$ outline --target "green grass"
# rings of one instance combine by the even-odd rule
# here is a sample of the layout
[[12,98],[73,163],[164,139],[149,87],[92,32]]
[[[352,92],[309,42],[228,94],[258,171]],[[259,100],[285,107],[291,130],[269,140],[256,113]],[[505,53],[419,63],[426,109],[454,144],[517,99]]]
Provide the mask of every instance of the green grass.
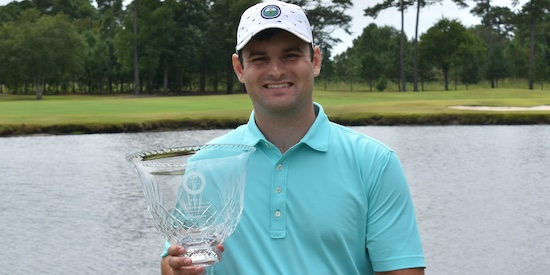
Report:
[[[43,99],[38,101],[32,96],[0,95],[0,135],[10,135],[40,133],[76,133],[132,131],[153,130],[167,128],[230,128],[247,120],[252,107],[247,94],[204,96],[141,96],[137,97],[125,95],[111,96],[64,95],[60,96],[46,95]],[[550,91],[505,88],[493,89],[478,88],[473,90],[420,92],[375,92],[323,91],[318,89],[314,93],[314,100],[322,104],[329,117],[339,122],[350,125],[381,124],[387,125],[404,124],[520,124],[550,123],[550,111],[526,112],[507,112],[473,111],[448,109],[452,105],[499,106],[525,106],[550,105]]]
[[514,89],[502,89],[492,90],[478,89],[480,90],[454,91],[414,92],[386,92],[380,93],[374,92],[318,92],[316,100],[325,105],[332,115],[346,115],[354,113],[401,114],[425,114],[448,113],[479,113],[479,111],[469,111],[449,109],[448,106],[457,105],[490,106],[525,106],[550,105],[550,92],[544,91],[534,91]]
[[211,118],[236,118],[248,114],[251,106],[246,95],[165,97],[151,97],[143,96],[139,97],[123,96],[45,96],[43,100],[38,101],[30,97],[9,96],[5,98],[0,95],[0,125],[11,124],[34,124],[49,125],[79,123],[114,123],[154,121],[166,119],[188,119]]

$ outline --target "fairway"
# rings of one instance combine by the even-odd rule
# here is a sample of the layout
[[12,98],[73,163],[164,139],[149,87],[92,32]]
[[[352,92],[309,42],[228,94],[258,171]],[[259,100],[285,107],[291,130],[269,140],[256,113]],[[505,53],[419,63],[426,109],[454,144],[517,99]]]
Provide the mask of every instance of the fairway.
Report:
[[[48,133],[48,130],[73,133],[133,131],[148,130],[171,127],[223,128],[246,122],[253,108],[247,94],[196,96],[142,96],[120,95],[113,96],[65,95],[58,96],[48,95],[42,100],[35,100],[33,96],[8,95],[0,94],[0,135],[39,133]],[[489,118],[494,120],[491,124],[522,124],[549,123],[550,111],[541,110],[535,111],[499,112],[492,111],[452,109],[448,106],[517,106],[526,107],[544,105],[550,105],[550,92],[524,89],[481,89],[464,91],[404,92],[376,92],[314,91],[314,100],[322,104],[327,114],[334,120],[344,124],[357,125],[380,124],[481,124]]]
[[12,97],[8,100],[2,100],[0,95],[0,125],[29,124],[47,125],[93,123],[121,123],[144,122],[168,119],[194,119],[218,117],[236,118],[247,114],[251,107],[247,96],[243,95],[201,96],[185,96],[177,97],[173,96],[161,97],[157,96],[153,97],[143,96],[136,97],[130,96],[88,96],[84,95],[72,96],[47,96],[42,100],[37,101],[32,97]]

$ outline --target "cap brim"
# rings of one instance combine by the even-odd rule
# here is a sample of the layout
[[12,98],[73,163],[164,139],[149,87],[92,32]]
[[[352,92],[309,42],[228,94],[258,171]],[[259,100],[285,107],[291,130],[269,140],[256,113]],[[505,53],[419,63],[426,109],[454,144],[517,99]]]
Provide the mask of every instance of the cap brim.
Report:
[[269,29],[280,29],[284,31],[286,31],[294,35],[302,40],[307,43],[312,43],[312,40],[301,34],[295,31],[290,28],[284,28],[281,26],[281,22],[274,24],[267,24],[261,25],[258,29],[254,30],[251,34],[241,41],[236,47],[236,51],[242,50],[254,36],[263,31]]

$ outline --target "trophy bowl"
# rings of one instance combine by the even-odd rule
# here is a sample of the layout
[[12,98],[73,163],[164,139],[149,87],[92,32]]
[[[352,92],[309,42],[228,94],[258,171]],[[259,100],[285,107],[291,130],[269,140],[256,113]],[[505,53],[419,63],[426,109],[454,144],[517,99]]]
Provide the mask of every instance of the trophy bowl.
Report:
[[186,249],[187,253],[181,256],[188,257],[193,260],[194,265],[208,267],[217,264],[221,259],[221,253],[217,247],[234,231],[239,221],[243,208],[246,173],[246,167],[249,157],[255,150],[253,146],[228,144],[209,144],[200,146],[178,147],[134,153],[126,157],[135,167],[141,182],[148,210],[152,216],[155,227],[166,239],[170,244],[182,246]]

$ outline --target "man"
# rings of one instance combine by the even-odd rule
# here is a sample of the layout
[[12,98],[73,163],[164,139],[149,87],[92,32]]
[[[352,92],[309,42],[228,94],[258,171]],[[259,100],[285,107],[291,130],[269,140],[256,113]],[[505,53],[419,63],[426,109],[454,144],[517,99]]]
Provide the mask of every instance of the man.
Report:
[[[223,260],[213,268],[216,275],[238,275],[351,274],[424,274],[424,258],[411,197],[401,164],[393,151],[378,141],[345,127],[330,122],[319,104],[313,102],[312,94],[314,79],[320,73],[322,57],[319,48],[313,46],[311,27],[303,11],[297,6],[281,2],[268,2],[255,5],[243,13],[237,32],[237,53],[232,56],[234,70],[240,82],[244,84],[254,108],[248,123],[211,142],[216,143],[238,143],[256,146],[256,151],[249,160],[243,214],[237,229],[224,243]],[[177,256],[185,253],[185,248],[173,246],[167,249],[161,263],[163,274],[201,274],[205,269],[193,266],[190,259]]]

